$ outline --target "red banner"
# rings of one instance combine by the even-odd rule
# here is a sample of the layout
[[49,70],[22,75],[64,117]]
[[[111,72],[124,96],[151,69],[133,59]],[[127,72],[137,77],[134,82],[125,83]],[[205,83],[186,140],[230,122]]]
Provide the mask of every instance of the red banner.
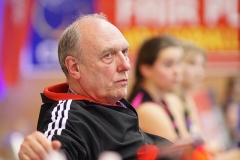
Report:
[[2,68],[3,74],[4,79],[7,84],[14,84],[17,80],[19,76],[19,69],[20,53],[22,49],[26,39],[28,33],[28,29],[30,17],[30,13],[31,5],[32,0],[13,0],[9,1],[5,1],[4,8],[3,17],[2,46],[0,62],[0,67]]
[[194,41],[208,51],[208,61],[211,65],[215,63],[222,64],[226,64],[230,63],[235,66],[240,64],[240,55],[239,42],[240,38],[239,29],[239,4],[240,6],[239,0],[160,0],[153,0],[149,1],[143,0],[116,0],[110,1],[100,0],[96,0],[96,11],[105,13],[114,24],[118,26],[130,44],[133,55],[144,40],[149,37],[164,33],[168,33],[176,36],[180,38]]

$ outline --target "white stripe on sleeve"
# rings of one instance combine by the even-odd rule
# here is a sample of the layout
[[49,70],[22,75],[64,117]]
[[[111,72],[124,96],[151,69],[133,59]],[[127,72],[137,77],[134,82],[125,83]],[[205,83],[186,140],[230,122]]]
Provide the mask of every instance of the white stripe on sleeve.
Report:
[[[51,114],[52,115],[51,120],[53,121],[49,123],[48,126],[47,131],[44,132],[45,136],[50,140],[52,140],[52,136],[53,136],[55,132],[57,135],[61,135],[62,131],[62,130],[66,128],[66,125],[68,117],[68,113],[70,109],[70,107],[72,100],[65,100],[63,101],[59,101],[58,105],[54,108]],[[65,110],[64,107],[65,103],[66,105]]]

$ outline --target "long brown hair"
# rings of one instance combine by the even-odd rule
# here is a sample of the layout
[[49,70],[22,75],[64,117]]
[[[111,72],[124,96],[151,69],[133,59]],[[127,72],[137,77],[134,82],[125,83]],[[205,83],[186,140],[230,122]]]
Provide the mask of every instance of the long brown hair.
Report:
[[179,40],[175,37],[171,35],[159,35],[161,36],[153,37],[151,38],[146,40],[142,45],[139,50],[137,56],[134,75],[135,77],[135,82],[132,88],[132,90],[130,96],[129,95],[130,98],[135,95],[138,91],[142,82],[144,78],[140,71],[140,67],[141,65],[146,64],[152,66],[156,60],[160,52],[161,51],[166,48],[171,47],[181,47],[181,44]]

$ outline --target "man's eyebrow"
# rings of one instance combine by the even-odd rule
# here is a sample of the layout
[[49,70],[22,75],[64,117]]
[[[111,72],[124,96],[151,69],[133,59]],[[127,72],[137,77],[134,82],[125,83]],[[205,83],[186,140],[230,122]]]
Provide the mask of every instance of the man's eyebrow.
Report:
[[[112,52],[114,52],[118,49],[114,48],[108,48],[104,49],[101,53],[102,54]],[[122,48],[121,50],[129,49],[130,47],[130,45],[127,45],[123,47]]]
[[126,45],[122,48],[126,48],[129,49],[130,47],[130,45],[128,44]]
[[130,45],[126,45],[128,46],[123,47],[123,49],[130,49]]
[[117,50],[113,48],[107,48],[103,50],[102,53],[102,54],[110,52]]

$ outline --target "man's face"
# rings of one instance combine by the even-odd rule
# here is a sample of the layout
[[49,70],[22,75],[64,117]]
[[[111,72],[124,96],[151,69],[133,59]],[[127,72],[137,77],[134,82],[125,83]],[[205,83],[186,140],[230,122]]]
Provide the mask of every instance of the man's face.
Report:
[[89,22],[89,27],[82,28],[82,33],[81,42],[82,49],[81,58],[82,60],[80,65],[79,63],[81,76],[78,81],[83,95],[90,97],[94,100],[109,104],[113,104],[122,98],[126,96],[127,92],[128,78],[128,72],[130,69],[130,64],[129,60],[128,55],[129,44],[117,28],[111,24],[102,20],[96,19],[93,21]]

